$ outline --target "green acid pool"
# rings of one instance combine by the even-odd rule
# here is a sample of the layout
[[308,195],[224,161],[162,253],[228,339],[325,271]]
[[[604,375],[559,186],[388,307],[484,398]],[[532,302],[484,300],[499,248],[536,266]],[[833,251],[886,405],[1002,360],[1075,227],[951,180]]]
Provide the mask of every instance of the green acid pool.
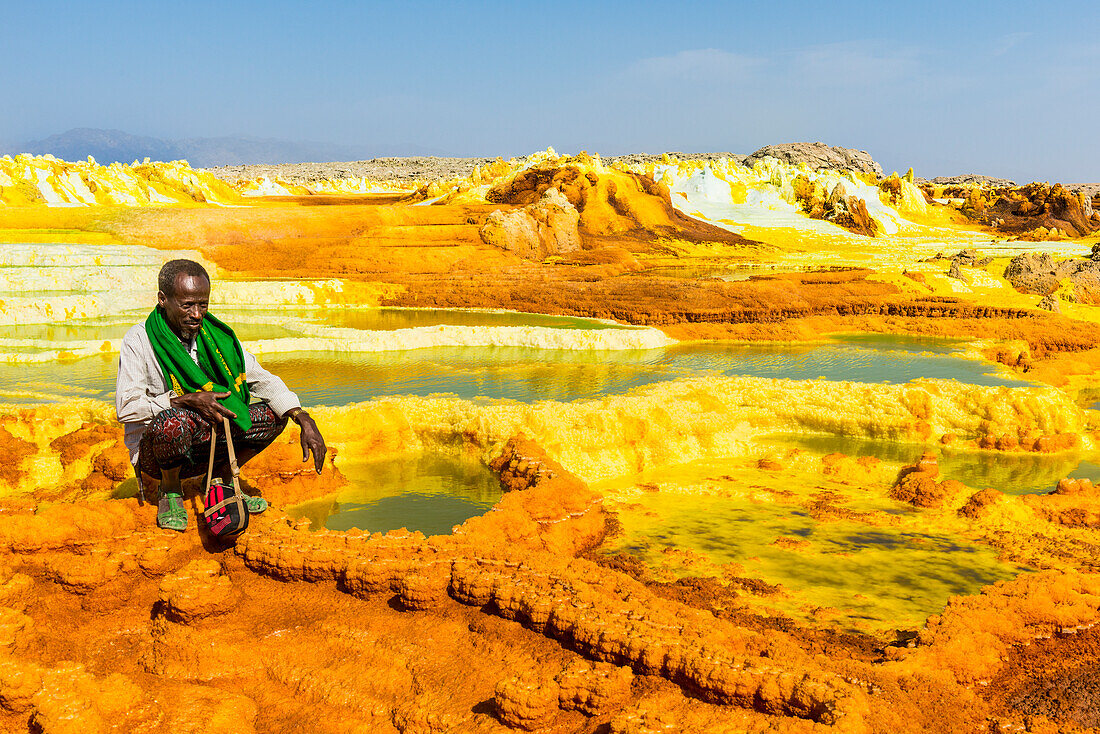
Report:
[[476,459],[442,454],[419,454],[378,461],[341,460],[340,469],[352,484],[349,488],[335,495],[294,506],[288,510],[292,517],[311,519],[311,528],[344,531],[355,529],[372,532],[384,532],[402,528],[430,535],[450,534],[453,527],[472,517],[483,514],[499,501],[502,493],[499,477]]
[[[814,492],[828,489],[828,485],[813,486],[806,477],[770,488],[777,493],[762,491],[771,479],[723,467],[723,462],[711,460],[646,473],[643,491],[618,492],[609,485],[605,508],[617,517],[619,532],[605,541],[598,553],[609,555],[625,553],[642,560],[658,579],[704,576],[753,578],[778,587],[774,596],[761,599],[764,606],[797,619],[834,619],[842,629],[879,633],[919,627],[929,615],[939,613],[952,595],[976,593],[982,586],[1013,577],[1026,569],[1000,560],[995,549],[966,539],[962,523],[936,526],[908,506],[883,497],[874,500],[861,493],[839,506],[856,511],[855,519],[814,516],[805,503]],[[859,519],[860,513],[870,513],[868,521]]]
[[1074,451],[1053,454],[1009,453],[986,451],[957,451],[936,444],[902,443],[828,435],[782,434],[769,437],[768,441],[779,447],[797,448],[819,455],[840,453],[853,457],[871,456],[893,464],[914,465],[926,451],[936,455],[941,478],[959,481],[975,489],[991,487],[1008,494],[1040,494],[1052,491],[1063,477],[1085,478],[1100,484],[1100,454]]
[[[920,378],[946,378],[979,385],[1028,385],[997,373],[994,365],[962,357],[963,343],[951,339],[876,335],[839,337],[812,344],[744,344],[720,342],[682,343],[655,349],[592,350],[489,346],[485,347],[430,347],[406,350],[363,352],[314,351],[278,352],[262,356],[261,363],[284,380],[308,405],[343,405],[387,396],[449,393],[464,398],[571,401],[624,393],[636,387],[708,373],[796,379],[819,379],[894,384]],[[76,396],[112,400],[118,357],[104,354],[60,361],[56,357],[0,363],[0,402],[51,402]],[[118,338],[130,325],[115,319],[96,325],[0,327],[0,345],[8,344],[7,350],[54,350],[69,339]],[[505,316],[511,326],[526,320],[544,327],[554,321],[561,329],[608,328],[604,322],[509,313]],[[296,338],[286,325],[244,322],[237,330],[245,344],[260,339]],[[439,314],[412,311],[379,316],[395,329],[401,317],[417,324],[426,319],[460,320],[453,311]],[[328,315],[327,320],[374,319],[356,310],[354,314]],[[19,340],[2,334],[19,331]]]

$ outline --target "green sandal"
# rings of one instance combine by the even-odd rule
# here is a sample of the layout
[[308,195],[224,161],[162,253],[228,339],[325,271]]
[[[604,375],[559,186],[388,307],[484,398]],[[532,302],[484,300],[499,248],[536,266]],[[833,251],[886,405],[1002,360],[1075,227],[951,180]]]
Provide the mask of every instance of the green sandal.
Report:
[[242,499],[247,509],[250,514],[260,514],[268,509],[268,502],[262,497],[252,496],[242,493]]
[[158,506],[157,525],[161,528],[181,532],[185,531],[187,523],[187,512],[182,503],[182,494],[169,493],[161,496]]

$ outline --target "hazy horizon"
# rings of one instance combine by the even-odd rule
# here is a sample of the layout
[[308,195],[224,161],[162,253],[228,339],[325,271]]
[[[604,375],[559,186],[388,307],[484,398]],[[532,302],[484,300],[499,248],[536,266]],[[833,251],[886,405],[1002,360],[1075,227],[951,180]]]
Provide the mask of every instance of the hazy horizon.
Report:
[[9,147],[85,126],[168,140],[229,137],[398,150],[405,146],[461,157],[521,156],[551,146],[565,154],[586,150],[604,155],[665,151],[749,153],[767,144],[806,141],[866,150],[888,171],[912,168],[923,177],[976,173],[1014,180],[1100,181],[1100,149],[1093,140],[1100,111],[1094,72],[1100,60],[1100,8],[1085,2],[1052,3],[1039,12],[1022,3],[943,3],[889,8],[869,1],[829,7],[808,3],[560,3],[552,7],[517,4],[240,2],[228,6],[202,0],[181,7],[132,2],[69,4],[46,2],[12,7],[5,15],[9,56],[27,61],[0,70],[6,105],[0,113],[0,141]]

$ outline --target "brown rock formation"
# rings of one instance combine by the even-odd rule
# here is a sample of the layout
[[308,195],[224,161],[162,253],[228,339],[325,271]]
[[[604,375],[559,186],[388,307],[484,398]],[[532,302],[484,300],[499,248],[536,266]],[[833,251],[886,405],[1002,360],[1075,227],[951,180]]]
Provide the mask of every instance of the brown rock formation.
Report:
[[960,174],[962,175],[938,177],[933,178],[929,181],[922,181],[922,183],[929,183],[937,185],[948,186],[980,185],[991,187],[1012,187],[1017,184],[1012,180],[993,177],[977,174]]
[[824,168],[835,170],[846,170],[876,178],[883,177],[883,171],[880,165],[872,159],[868,152],[836,146],[832,147],[820,142],[801,142],[767,145],[749,155],[746,164],[751,165],[753,159],[773,158],[796,165],[804,163],[814,170]]
[[1062,478],[1059,482],[1055,490],[1048,495],[1028,496],[1025,501],[1039,516],[1048,521],[1064,527],[1077,528],[1100,528],[1100,509],[1095,502],[1100,495],[1100,488],[1095,487],[1089,479]]
[[989,679],[1002,667],[1002,657],[1015,646],[1024,645],[1080,625],[1095,624],[1100,618],[1100,575],[1052,572],[1022,575],[1010,582],[995,584],[980,595],[956,598],[949,602],[943,614],[929,619],[919,638],[920,645],[901,665],[910,669],[919,664],[931,664],[953,676],[959,683],[966,684]]
[[986,508],[990,507],[998,503],[1002,499],[1003,494],[997,490],[990,488],[986,488],[972,495],[964,506],[960,508],[958,512],[961,516],[973,519],[978,519],[984,515]]
[[587,247],[628,242],[632,250],[644,243],[651,243],[660,237],[673,237],[692,242],[717,242],[741,245],[754,244],[724,229],[684,215],[672,206],[668,188],[653,181],[651,177],[596,166],[592,158],[583,153],[575,158],[540,164],[505,177],[495,183],[485,196],[488,202],[526,206],[536,203],[551,189],[558,190],[579,214],[579,231]]
[[861,705],[859,693],[842,682],[812,670],[793,673],[774,661],[743,654],[751,644],[746,637],[711,621],[698,628],[705,616],[691,617],[675,612],[669,603],[651,596],[643,587],[585,562],[512,568],[509,563],[482,561],[455,564],[452,574],[452,596],[464,603],[480,606],[583,651],[589,657],[631,667],[638,674],[659,675],[686,686],[707,701],[832,724],[844,720],[855,725]]
[[1003,729],[1025,726],[1032,731],[1094,731],[1100,728],[1100,678],[1097,674],[1097,661],[1100,657],[1100,630],[1094,628],[1082,629],[1072,628],[1064,630],[1053,636],[1012,650],[1005,665],[991,681],[985,696],[996,709],[1012,713],[1004,717]]
[[1038,308],[1056,313],[1061,313],[1061,309],[1059,301],[1054,294],[1047,294],[1041,299],[1037,305]]
[[205,561],[192,561],[178,573],[165,576],[160,585],[160,596],[165,616],[174,621],[187,624],[214,615],[228,612],[236,605],[238,593],[228,576],[223,575],[220,563],[212,559]]
[[954,501],[965,489],[965,485],[953,480],[935,481],[939,474],[938,462],[934,453],[928,452],[913,466],[904,468],[900,473],[897,481],[890,491],[890,496],[894,499],[924,508],[941,508]]
[[567,254],[580,249],[580,235],[578,230],[579,214],[576,209],[557,189],[548,188],[539,200],[521,209],[507,211],[496,210],[489,215],[480,231],[481,240],[487,244],[500,247],[513,252],[526,259],[542,260],[550,255]]
[[497,715],[503,723],[513,728],[519,728],[530,731],[546,726],[552,717],[558,713],[560,689],[556,680],[548,680],[536,673],[528,673],[498,683],[495,690],[494,701]]
[[[1100,228],[1100,212],[1094,211],[1091,197],[1085,194],[1071,191],[1059,184],[1032,183],[1025,186],[948,186],[941,191],[944,197],[966,199],[961,211],[969,218],[984,225],[996,228],[999,232],[1017,235],[1022,239],[1041,240],[1063,237],[1084,237]],[[934,187],[925,185],[926,194],[932,195]]]
[[501,476],[502,485],[506,491],[526,490],[553,483],[563,490],[573,493],[584,491],[585,487],[582,482],[566,470],[533,441],[522,436],[516,436],[507,442],[500,454],[490,462],[490,468]]
[[26,476],[26,471],[21,468],[23,461],[34,449],[34,444],[14,436],[0,424],[0,482],[15,487],[21,479]]
[[1093,305],[1100,304],[1100,262],[1092,259],[1083,259],[1070,258],[1056,262],[1049,253],[1024,253],[1012,259],[1004,272],[1004,277],[1020,292],[1051,296],[1059,287],[1063,280],[1068,280],[1073,287],[1072,297],[1078,302]]
[[818,183],[812,183],[804,176],[797,176],[793,184],[796,197],[804,211],[812,218],[830,221],[858,234],[873,237],[877,234],[879,226],[869,215],[864,201],[860,198],[848,195],[843,183],[837,183],[829,193]]

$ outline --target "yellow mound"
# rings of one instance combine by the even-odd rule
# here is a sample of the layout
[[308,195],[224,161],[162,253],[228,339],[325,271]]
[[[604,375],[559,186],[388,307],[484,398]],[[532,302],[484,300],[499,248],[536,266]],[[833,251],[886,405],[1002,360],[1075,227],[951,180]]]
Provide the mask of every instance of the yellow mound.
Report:
[[241,198],[232,188],[209,173],[192,169],[186,161],[134,163],[130,165],[113,163],[108,166],[98,165],[93,158],[79,162],[61,161],[49,155],[41,156],[18,155],[0,157],[0,203],[15,206],[38,205],[61,206],[140,206],[206,203],[227,205],[241,203]]

